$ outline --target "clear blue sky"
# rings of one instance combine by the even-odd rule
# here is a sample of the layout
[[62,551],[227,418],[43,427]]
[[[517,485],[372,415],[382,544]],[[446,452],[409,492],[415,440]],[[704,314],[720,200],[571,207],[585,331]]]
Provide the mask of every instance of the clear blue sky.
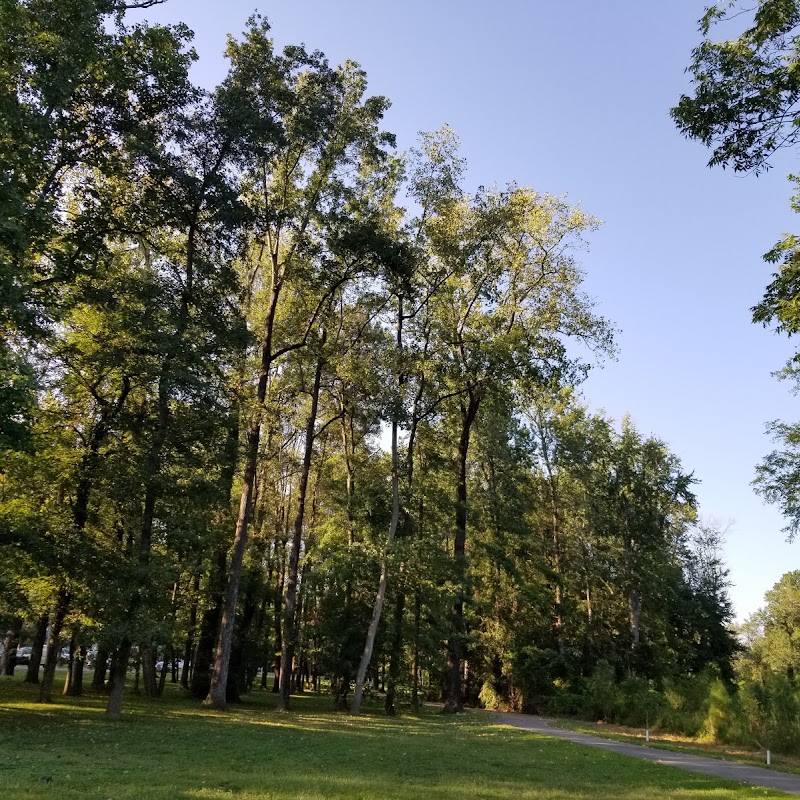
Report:
[[[594,373],[583,388],[588,403],[617,419],[629,412],[638,428],[664,439],[701,481],[696,489],[704,517],[735,521],[725,548],[736,612],[741,619],[762,605],[764,592],[785,572],[800,565],[800,544],[786,545],[780,516],[756,497],[750,487],[755,464],[770,448],[762,427],[767,420],[800,418],[797,399],[771,375],[791,353],[790,342],[751,324],[749,309],[758,301],[771,273],[760,257],[785,231],[800,229],[800,221],[788,210],[790,153],[776,159],[774,170],[757,179],[706,167],[707,151],[681,138],[667,114],[689,83],[685,72],[705,0],[659,3],[636,0],[576,0],[554,3],[507,0],[490,6],[476,0],[403,0],[276,0],[258,9],[270,19],[277,44],[299,43],[324,51],[333,63],[353,58],[367,70],[371,92],[388,96],[393,104],[385,126],[396,133],[402,150],[414,144],[417,132],[450,124],[460,136],[471,186],[511,181],[563,195],[605,221],[583,258],[588,288],[602,312],[619,326],[619,360]],[[226,33],[240,34],[255,0],[170,0],[166,5],[130,15],[168,22],[183,21],[196,32],[195,46],[201,58],[193,78],[210,89],[226,74],[222,51]]]

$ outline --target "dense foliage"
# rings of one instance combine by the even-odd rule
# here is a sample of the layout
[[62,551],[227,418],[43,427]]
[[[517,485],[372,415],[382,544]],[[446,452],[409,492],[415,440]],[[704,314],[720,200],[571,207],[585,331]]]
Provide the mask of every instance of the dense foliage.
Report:
[[21,0],[2,5],[1,77],[0,276],[4,336],[0,353],[0,553],[6,668],[13,670],[18,646],[31,645],[28,681],[39,682],[39,660],[46,649],[40,697],[50,700],[59,650],[69,642],[68,693],[81,692],[84,662],[95,662],[94,686],[109,690],[108,712],[118,715],[129,664],[145,694],[157,695],[170,674],[197,698],[223,708],[273,671],[283,710],[292,692],[329,687],[338,705],[359,704],[365,686],[385,691],[387,712],[431,696],[457,711],[465,699],[494,707],[609,711],[602,689],[624,679],[627,690],[648,693],[712,669],[729,684],[735,651],[718,531],[699,524],[691,477],[662,441],[585,409],[575,389],[593,362],[613,352],[612,329],[582,291],[578,254],[598,222],[563,199],[515,185],[466,191],[456,137],[445,127],[402,156],[380,122],[389,102],[366,94],[366,76],[354,62],[333,68],[321,53],[294,46],[277,52],[260,17],[228,44],[229,74],[209,95],[189,83],[189,30],[126,23],[123,7],[108,0]]

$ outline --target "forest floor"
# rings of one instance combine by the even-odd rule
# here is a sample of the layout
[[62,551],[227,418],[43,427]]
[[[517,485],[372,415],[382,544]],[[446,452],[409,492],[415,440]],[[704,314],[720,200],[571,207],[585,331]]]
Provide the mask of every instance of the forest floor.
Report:
[[36,687],[24,685],[19,677],[0,677],[0,794],[15,800],[273,800],[528,800],[639,800],[643,798],[673,798],[681,800],[740,800],[744,798],[779,798],[787,795],[641,761],[494,724],[484,714],[442,715],[433,709],[389,719],[370,707],[359,719],[333,712],[329,696],[294,696],[291,714],[276,713],[274,694],[255,691],[226,715],[207,710],[169,685],[164,697],[152,702],[128,693],[123,717],[115,722],[103,718],[104,696],[93,693],[81,698],[58,698],[50,705],[36,703]]

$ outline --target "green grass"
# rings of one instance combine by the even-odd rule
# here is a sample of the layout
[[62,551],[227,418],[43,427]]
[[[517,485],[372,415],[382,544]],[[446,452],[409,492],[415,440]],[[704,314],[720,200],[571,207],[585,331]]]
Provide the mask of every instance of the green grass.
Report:
[[445,717],[427,709],[422,715],[385,719],[375,711],[357,719],[331,712],[329,697],[294,697],[294,711],[287,716],[276,713],[272,694],[254,692],[245,703],[226,715],[208,711],[172,690],[167,697],[151,702],[128,695],[125,717],[115,722],[102,718],[104,697],[94,695],[42,705],[35,702],[35,690],[14,679],[0,679],[0,795],[17,800],[234,800],[382,800],[387,797],[401,800],[553,800],[669,798],[699,800],[786,797],[778,792],[741,786],[487,723],[479,714]]

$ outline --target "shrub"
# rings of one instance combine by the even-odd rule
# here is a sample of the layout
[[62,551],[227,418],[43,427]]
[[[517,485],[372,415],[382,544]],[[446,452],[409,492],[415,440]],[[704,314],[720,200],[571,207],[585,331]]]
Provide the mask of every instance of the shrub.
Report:
[[608,661],[601,659],[597,663],[591,677],[587,682],[587,687],[585,711],[591,718],[612,722],[615,718],[618,701],[618,692],[616,684],[616,677],[614,668]]

